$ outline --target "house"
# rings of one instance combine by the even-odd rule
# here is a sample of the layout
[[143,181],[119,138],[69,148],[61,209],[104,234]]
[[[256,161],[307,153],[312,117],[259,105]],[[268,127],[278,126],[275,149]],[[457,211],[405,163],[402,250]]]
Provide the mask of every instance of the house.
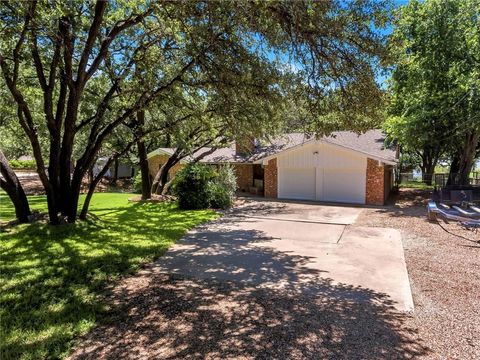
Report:
[[[134,166],[128,160],[120,159],[111,164],[109,168],[104,176],[109,179],[133,178],[136,172]],[[104,157],[100,157],[96,162],[93,169],[93,174],[96,176],[101,170],[104,166],[108,159]]]
[[[397,162],[395,150],[384,146],[385,136],[380,130],[372,130],[360,135],[346,131],[334,132],[329,136],[318,139],[299,133],[290,133],[274,139],[267,145],[261,145],[253,141],[236,142],[229,147],[221,148],[204,157],[201,162],[209,164],[232,164],[236,170],[238,191],[254,193],[270,198],[308,200],[376,205],[383,205],[388,196],[393,185],[393,170]],[[150,172],[153,177],[158,170],[174,152],[174,148],[160,148],[148,154]],[[179,169],[192,159],[187,158],[172,169],[170,176],[174,176]],[[210,149],[206,148],[199,151],[199,153]]]

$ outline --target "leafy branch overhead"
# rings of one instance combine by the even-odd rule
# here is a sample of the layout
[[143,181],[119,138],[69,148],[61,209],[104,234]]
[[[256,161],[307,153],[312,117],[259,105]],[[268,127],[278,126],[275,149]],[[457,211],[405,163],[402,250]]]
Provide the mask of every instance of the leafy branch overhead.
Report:
[[144,126],[166,131],[174,118],[181,118],[189,112],[200,114],[209,108],[212,112],[207,120],[222,124],[226,134],[254,134],[260,136],[277,131],[291,114],[297,112],[302,114],[300,128],[310,132],[323,133],[342,128],[365,130],[378,122],[382,93],[375,82],[376,66],[384,54],[383,40],[374,28],[383,26],[388,19],[388,3],[366,0],[349,3],[338,1],[305,1],[216,1],[155,2],[57,1],[1,2],[0,13],[2,24],[0,52],[1,80],[8,96],[0,102],[11,102],[8,119],[19,124],[29,141],[48,200],[50,222],[59,223],[59,214],[75,222],[81,181],[109,140],[118,132],[129,131],[128,123],[141,111],[177,113],[175,117],[147,118]]

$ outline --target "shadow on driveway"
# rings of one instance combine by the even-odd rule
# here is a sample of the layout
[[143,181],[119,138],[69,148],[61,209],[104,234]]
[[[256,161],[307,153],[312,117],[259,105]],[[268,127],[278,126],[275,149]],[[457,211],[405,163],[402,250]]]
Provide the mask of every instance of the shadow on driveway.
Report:
[[[269,358],[388,359],[413,358],[430,353],[413,330],[404,323],[408,315],[396,310],[387,295],[365,288],[333,283],[331,279],[322,277],[322,271],[304,267],[311,260],[306,256],[293,255],[270,248],[258,248],[246,245],[246,239],[260,239],[266,241],[262,233],[246,233],[242,230],[226,230],[219,235],[217,248],[205,249],[203,256],[210,257],[206,263],[215,264],[215,255],[221,253],[223,242],[236,242],[235,250],[238,261],[230,263],[227,267],[211,266],[211,271],[242,274],[236,281],[199,278],[194,273],[179,275],[164,272],[155,263],[144,269],[135,276],[124,280],[106,298],[111,307],[109,321],[87,335],[72,355],[71,359],[179,359],[228,358],[265,359]],[[288,282],[288,287],[279,288],[260,286],[272,282]],[[191,250],[184,248],[185,257],[191,256],[187,252],[198,250],[193,243]],[[248,269],[241,259],[250,259]]]

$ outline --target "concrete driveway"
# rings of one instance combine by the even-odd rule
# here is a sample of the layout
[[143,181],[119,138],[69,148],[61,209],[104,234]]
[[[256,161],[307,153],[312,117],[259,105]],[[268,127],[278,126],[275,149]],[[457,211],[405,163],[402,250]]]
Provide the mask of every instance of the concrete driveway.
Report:
[[356,291],[344,292],[344,296],[355,302],[366,302],[384,299],[398,310],[405,311],[414,310],[400,233],[395,229],[358,227],[353,224],[361,211],[362,207],[334,206],[311,203],[276,202],[250,200],[228,213],[222,218],[191,231],[165,254],[155,265],[157,271],[200,279],[211,279],[260,288],[271,288],[304,293],[313,293],[317,296],[326,290],[322,284],[326,282],[332,286],[350,287]]

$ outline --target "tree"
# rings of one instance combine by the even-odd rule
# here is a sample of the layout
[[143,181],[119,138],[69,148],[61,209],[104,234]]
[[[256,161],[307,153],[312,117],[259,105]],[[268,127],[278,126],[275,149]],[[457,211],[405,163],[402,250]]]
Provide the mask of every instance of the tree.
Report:
[[142,180],[142,193],[141,197],[143,201],[144,200],[151,198],[151,185],[147,156],[147,152],[144,139],[143,138],[144,133],[145,115],[145,110],[141,110],[137,112],[135,124],[135,128],[137,140],[136,143],[138,152],[139,162]]
[[[453,159],[451,170],[459,173],[459,182],[467,184],[480,134],[480,95],[478,90],[480,83],[480,39],[478,11],[479,7],[478,0],[455,1],[451,0],[428,0],[423,2],[413,1],[399,10],[395,28],[390,41],[391,58],[394,64],[390,88],[391,97],[390,108],[390,118],[387,122],[386,129],[390,136],[402,145],[403,150],[416,153],[422,160],[421,167],[423,174],[431,174],[439,158],[445,154]],[[426,178],[426,182],[431,184],[431,178]]]
[[[187,1],[181,3],[132,1],[121,4],[103,1],[36,2],[2,2],[0,14],[3,25],[0,42],[0,67],[2,79],[15,104],[17,120],[28,139],[37,164],[37,171],[46,191],[50,223],[59,223],[59,214],[72,223],[76,220],[81,183],[103,145],[116,129],[127,124],[136,114],[182,90],[202,94],[220,94],[243,84],[260,96],[285,92],[282,80],[291,72],[280,64],[287,57],[300,68],[292,77],[302,90],[300,94],[317,124],[327,123],[359,129],[366,128],[366,118],[375,116],[380,92],[374,80],[374,65],[383,54],[382,40],[373,27],[386,21],[385,4],[367,0],[346,4],[339,1],[315,2],[306,0],[294,2],[264,1],[220,2]],[[231,131],[253,128],[260,123],[252,116],[246,123],[230,123]],[[337,112],[336,119],[326,116],[333,111]],[[234,95],[241,99],[243,94],[239,91]]]
[[200,126],[199,126],[184,134],[175,143],[175,151],[159,169],[153,180],[151,191],[157,194],[162,194],[167,189],[168,177],[169,171],[182,160],[188,157],[191,157],[193,162],[197,162],[212,153],[218,148],[226,145],[230,139],[226,137],[222,134],[222,128],[218,128],[214,130]]
[[2,189],[7,193],[13,204],[15,208],[16,216],[19,222],[24,223],[29,221],[29,217],[31,213],[26,195],[22,187],[18,178],[15,173],[10,167],[8,161],[0,149],[0,172],[2,176],[0,179],[0,184]]

